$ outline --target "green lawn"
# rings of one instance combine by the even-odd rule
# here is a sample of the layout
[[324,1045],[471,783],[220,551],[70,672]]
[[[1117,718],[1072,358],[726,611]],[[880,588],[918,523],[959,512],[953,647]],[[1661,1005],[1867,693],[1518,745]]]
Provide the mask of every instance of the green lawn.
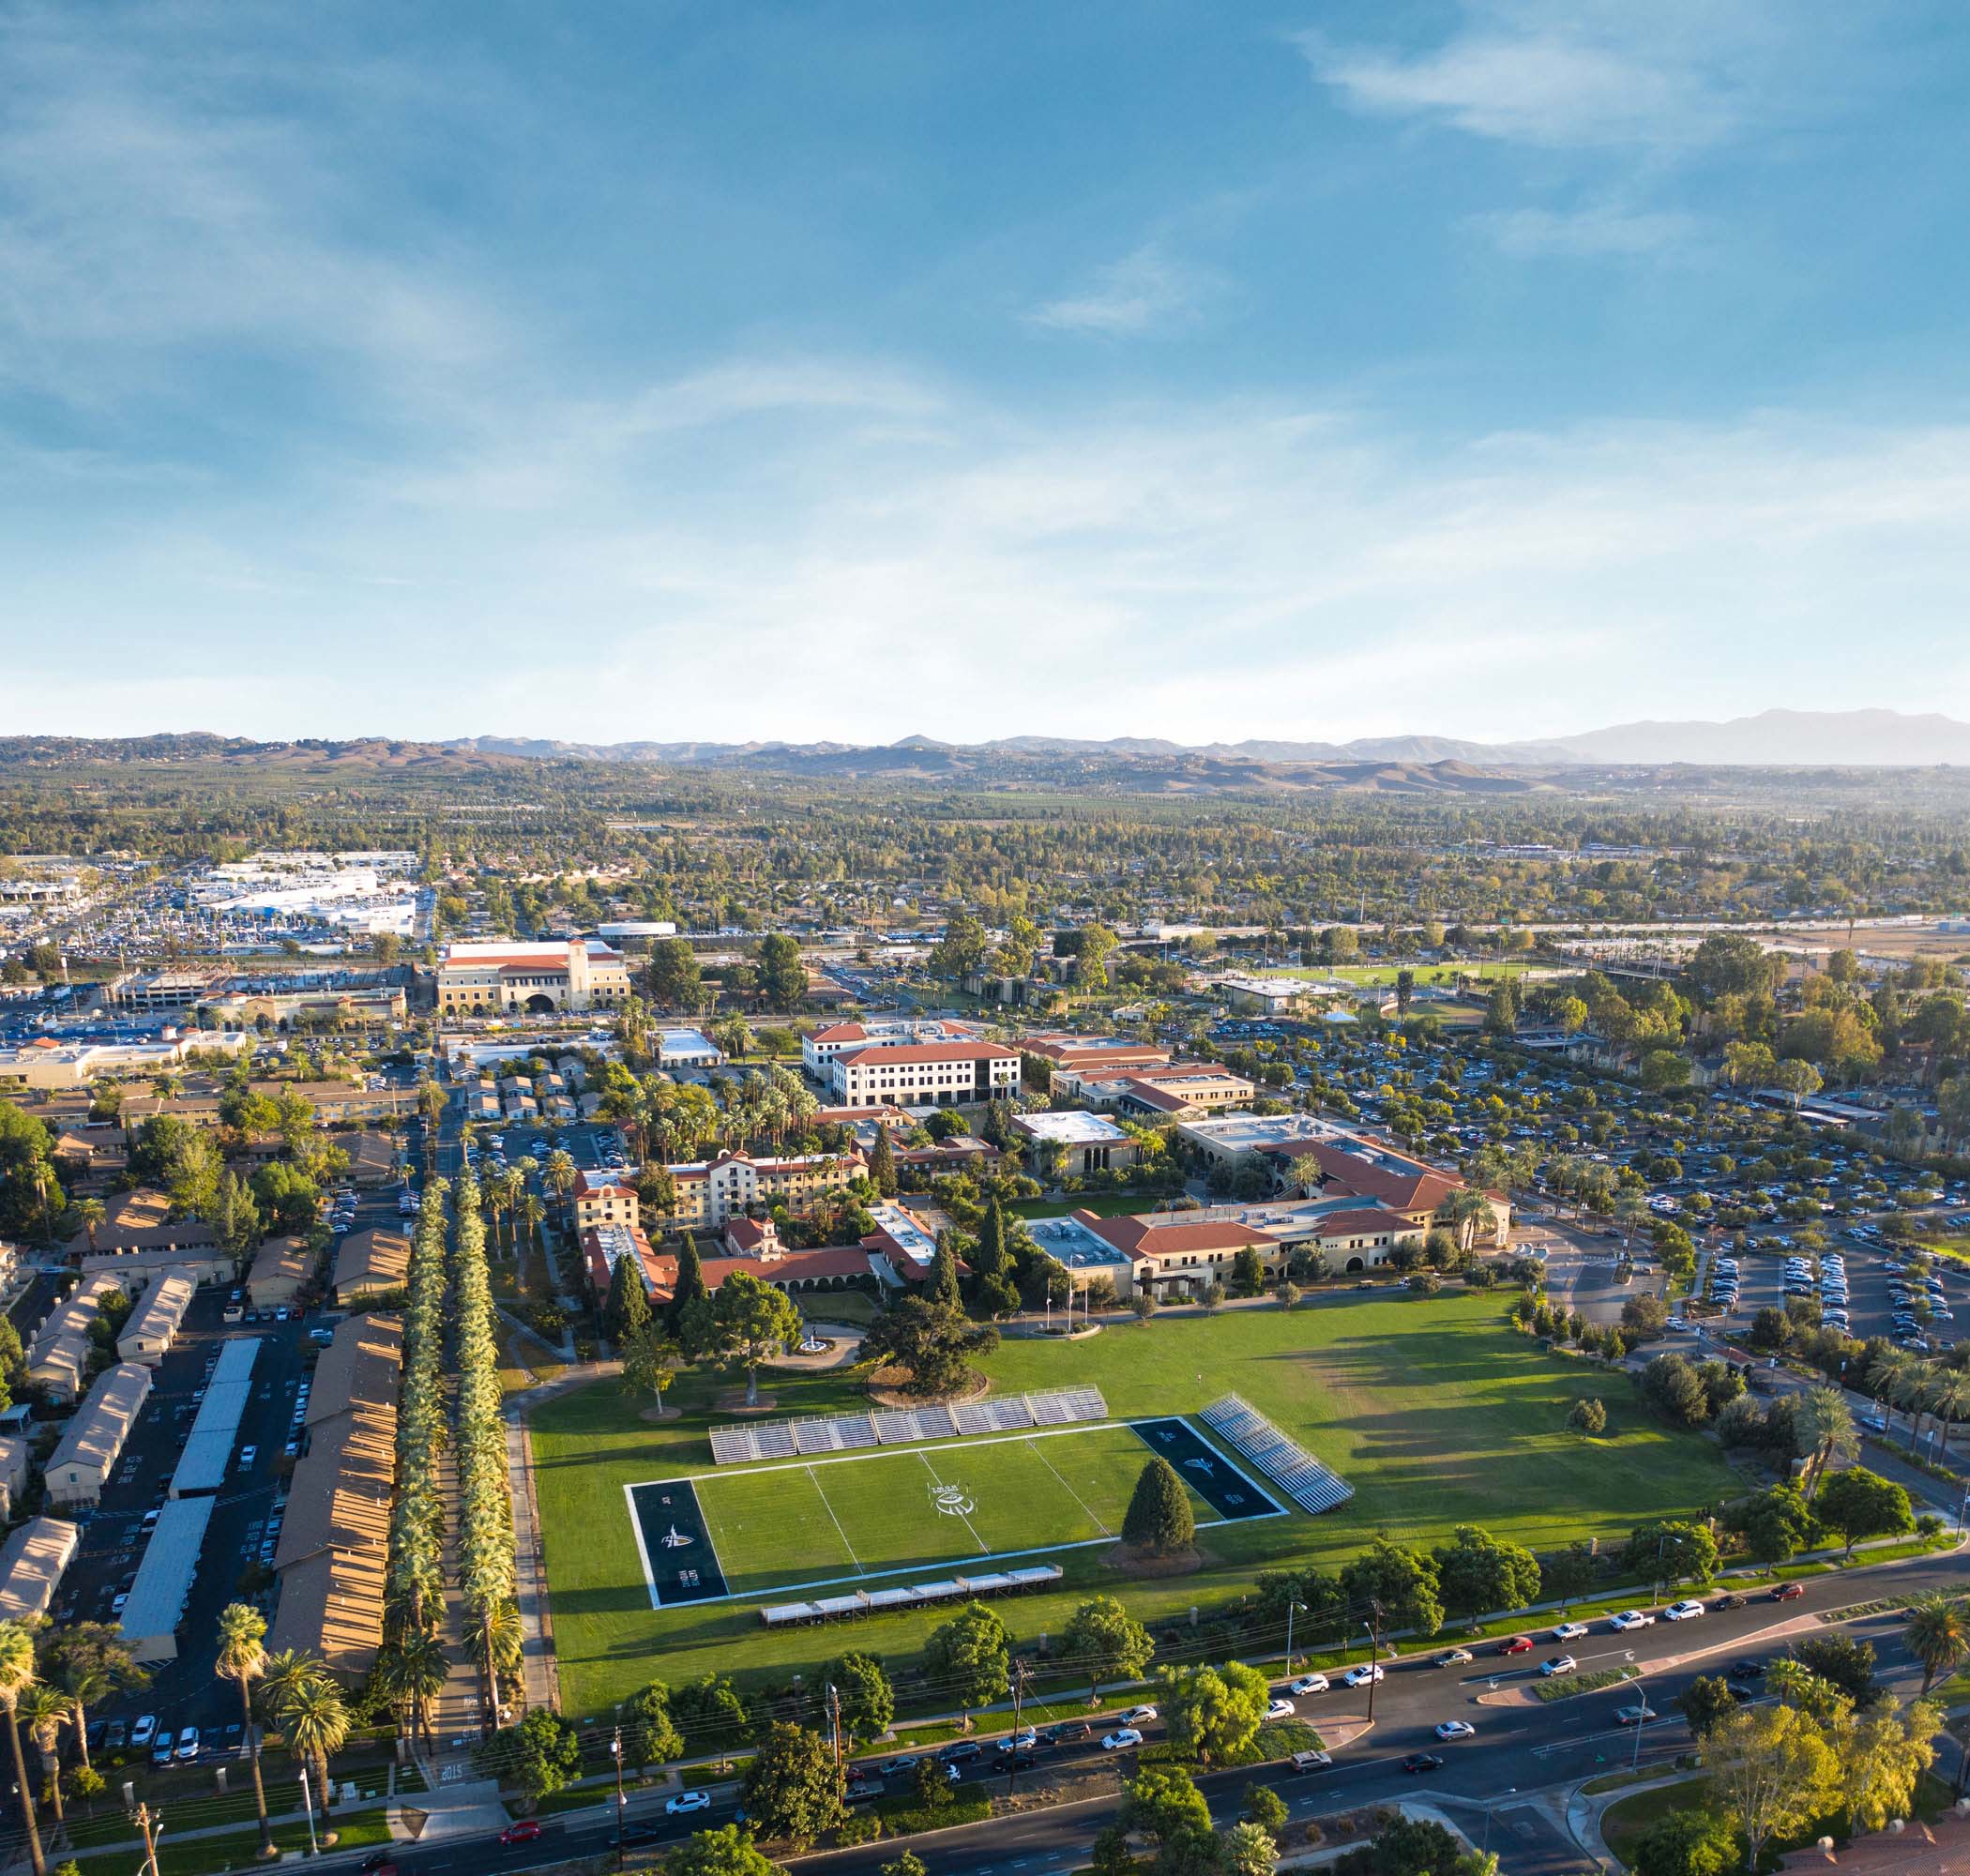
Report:
[[[1119,1593],[1144,1621],[1211,1608],[1249,1587],[1256,1571],[1300,1559],[1335,1568],[1383,1528],[1407,1543],[1441,1541],[1462,1520],[1483,1524],[1498,1536],[1549,1550],[1577,1537],[1622,1538],[1637,1520],[1714,1505],[1736,1488],[1716,1447],[1696,1435],[1672,1433],[1633,1406],[1624,1379],[1545,1354],[1504,1324],[1498,1295],[1321,1299],[1289,1313],[1273,1309],[1112,1326],[1080,1343],[1008,1339],[982,1363],[1000,1393],[1094,1383],[1117,1418],[1193,1412],[1234,1388],[1334,1467],[1356,1488],[1348,1505],[1317,1520],[1297,1514],[1203,1532],[1204,1568],[1188,1577],[1141,1582],[1119,1578],[1104,1547],[1057,1552],[1066,1581],[1059,1592],[1003,1606],[1021,1642],[1037,1648],[1039,1635],[1057,1633],[1075,1603],[1097,1589]],[[674,1684],[712,1671],[782,1685],[791,1671],[807,1674],[848,1642],[842,1630],[767,1633],[750,1601],[652,1611],[629,1524],[624,1487],[631,1483],[712,1470],[707,1432],[724,1376],[681,1374],[671,1393],[681,1417],[645,1423],[616,1385],[598,1383],[550,1401],[533,1417],[555,1634],[567,1711],[591,1717],[658,1675]],[[762,1554],[838,1559],[855,1538],[824,1514],[819,1494],[793,1513],[750,1501],[730,1470],[705,1489],[720,1525],[745,1526]],[[823,1415],[866,1404],[857,1376],[774,1374],[777,1414]],[[879,1543],[902,1555],[955,1561],[963,1551],[923,1541],[931,1521],[921,1479],[897,1497],[892,1521]],[[851,1630],[855,1644],[906,1661],[942,1617],[928,1611],[876,1618]],[[964,1483],[994,1480],[993,1495],[1024,1493],[1034,1469],[1012,1456],[966,1458]],[[1610,1406],[1609,1434],[1585,1442],[1568,1431],[1564,1418],[1573,1399],[1602,1397]],[[720,1544],[725,1567],[755,1581],[774,1572],[747,1561],[735,1530]],[[1127,1447],[1112,1497],[1090,1507],[1113,1528],[1112,1506],[1126,1490],[1134,1453]],[[882,1456],[884,1474],[841,1467],[861,1479],[909,1478],[907,1453]],[[857,1520],[892,1519],[844,1481]],[[993,1533],[1009,1512],[982,1513]]]
[[1705,1789],[1702,1778],[1692,1778],[1645,1790],[1617,1801],[1601,1815],[1600,1830],[1609,1849],[1625,1867],[1631,1862],[1635,1844],[1647,1828],[1662,1817],[1680,1810],[1705,1808]]

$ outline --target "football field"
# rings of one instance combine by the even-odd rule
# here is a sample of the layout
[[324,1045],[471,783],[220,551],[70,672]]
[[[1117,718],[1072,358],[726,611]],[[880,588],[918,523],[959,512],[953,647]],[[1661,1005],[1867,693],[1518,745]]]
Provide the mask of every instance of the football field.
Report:
[[[1183,1479],[1199,1526],[1280,1513],[1274,1499],[1182,1420],[1162,1419],[1128,1426],[1094,1426],[751,1466],[626,1488],[654,1605],[662,1606],[766,1595],[918,1571],[964,1568],[981,1562],[1117,1540],[1132,1491],[1152,1448],[1167,1453]],[[694,1542],[680,1550],[677,1537],[701,1532],[708,1555]]]

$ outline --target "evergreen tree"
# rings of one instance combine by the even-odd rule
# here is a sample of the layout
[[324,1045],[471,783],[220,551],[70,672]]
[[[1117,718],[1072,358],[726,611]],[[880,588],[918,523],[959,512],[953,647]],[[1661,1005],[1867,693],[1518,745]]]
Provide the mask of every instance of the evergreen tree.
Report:
[[869,1160],[869,1176],[879,1193],[885,1197],[894,1197],[899,1189],[892,1143],[886,1127],[878,1121],[875,1140]]
[[980,1278],[1008,1276],[1010,1260],[1007,1245],[1005,1219],[999,1198],[994,1194],[989,1199],[973,1260],[973,1270]]
[[701,1261],[692,1236],[687,1233],[682,1239],[677,1258],[678,1269],[674,1293],[665,1313],[665,1326],[670,1334],[684,1341],[687,1352],[693,1352],[684,1335],[685,1314],[694,1302],[708,1304],[708,1295],[703,1276]]
[[950,1239],[950,1234],[947,1231],[939,1234],[936,1252],[924,1293],[925,1300],[935,1306],[956,1308],[962,1303],[956,1256]]
[[612,1269],[610,1284],[602,1312],[604,1332],[618,1348],[648,1324],[651,1314],[639,1257],[631,1250],[618,1256]]
[[1122,1539],[1135,1549],[1161,1554],[1172,1554],[1190,1547],[1194,1536],[1194,1518],[1185,1488],[1174,1468],[1161,1457],[1153,1457],[1143,1468],[1123,1524]]

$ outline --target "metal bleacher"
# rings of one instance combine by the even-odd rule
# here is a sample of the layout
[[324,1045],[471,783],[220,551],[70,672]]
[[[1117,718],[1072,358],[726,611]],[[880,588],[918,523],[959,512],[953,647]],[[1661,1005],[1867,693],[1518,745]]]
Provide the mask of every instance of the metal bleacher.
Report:
[[947,1406],[937,1402],[915,1408],[880,1408],[831,1416],[722,1426],[711,1430],[710,1442],[715,1461],[721,1465],[790,1459],[927,1441],[1068,1426],[1106,1419],[1109,1412],[1099,1388],[1086,1386],[1032,1395],[1015,1395]]
[[1352,1498],[1354,1488],[1271,1424],[1235,1394],[1227,1394],[1202,1410],[1201,1418],[1283,1490],[1302,1509],[1317,1515]]

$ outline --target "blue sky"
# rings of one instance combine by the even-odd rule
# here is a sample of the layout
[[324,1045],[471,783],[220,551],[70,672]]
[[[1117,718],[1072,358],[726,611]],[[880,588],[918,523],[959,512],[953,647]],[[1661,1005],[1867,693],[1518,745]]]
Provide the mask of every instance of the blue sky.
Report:
[[1417,729],[1487,737],[1558,734],[1616,719],[1873,704],[1970,715],[1969,15],[1925,0],[1432,0],[1432,4],[720,5],[19,5],[0,4],[0,732],[876,739],[1026,733],[1334,738]]

